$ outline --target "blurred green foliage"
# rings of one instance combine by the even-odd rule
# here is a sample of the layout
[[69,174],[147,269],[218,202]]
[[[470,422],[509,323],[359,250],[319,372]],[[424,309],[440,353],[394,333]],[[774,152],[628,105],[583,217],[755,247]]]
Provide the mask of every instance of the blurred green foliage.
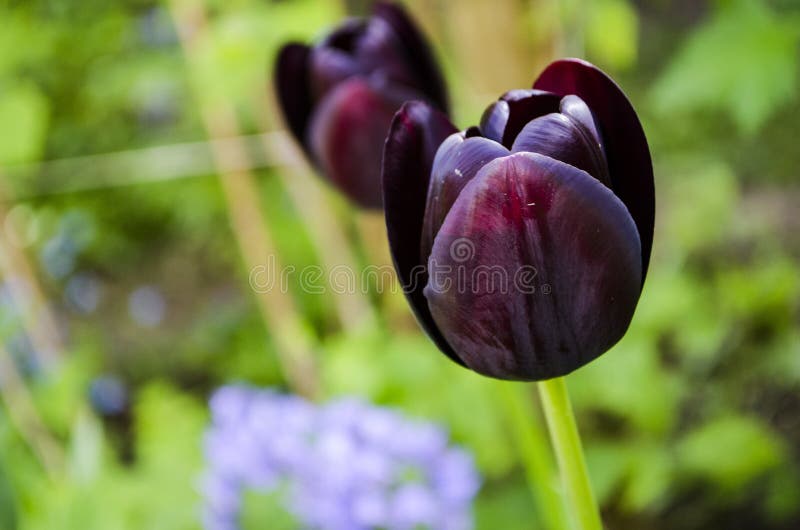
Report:
[[[203,177],[51,196],[46,166],[17,174],[19,164],[204,139],[197,103],[232,100],[247,133],[260,131],[260,99],[269,88],[269,65],[280,42],[310,38],[343,14],[342,4],[307,0],[208,2],[210,36],[189,71],[166,4],[150,0],[103,1],[39,0],[3,3],[0,9],[0,166],[11,175],[1,184],[10,199],[3,228],[31,259],[68,335],[69,358],[53,372],[33,364],[20,309],[0,292],[0,338],[23,373],[42,421],[65,452],[65,470],[51,480],[6,409],[0,407],[0,529],[198,529],[205,400],[212,388],[232,380],[284,387],[275,351],[247,285],[213,168]],[[609,528],[675,529],[726,528],[791,529],[800,526],[800,252],[797,205],[800,200],[800,99],[797,94],[800,5],[790,1],[648,2],[602,0],[584,9],[575,1],[562,10],[564,31],[581,33],[553,36],[554,42],[581,43],[587,57],[617,76],[641,114],[652,147],[657,177],[658,217],[652,265],[630,333],[609,354],[569,377],[593,479]],[[496,384],[449,363],[416,328],[399,293],[371,296],[380,313],[379,325],[355,333],[339,330],[329,296],[301,292],[295,278],[289,289],[317,340],[325,397],[353,393],[444,423],[457,441],[472,449],[486,481],[475,510],[479,529],[536,529],[530,496]],[[262,204],[283,261],[299,268],[320,262],[306,226],[277,177],[280,168],[258,172]],[[114,373],[131,386],[134,405],[129,432],[93,414],[86,399],[91,380],[101,373]],[[439,55],[450,54],[464,37],[449,22],[448,11],[471,5],[422,0],[408,2],[434,31]],[[131,294],[142,286],[156,286],[167,310],[156,326],[144,325],[131,316]],[[274,499],[246,499],[245,528],[281,528]],[[333,208],[363,265],[381,241],[358,241],[358,218],[334,197]],[[472,113],[487,103],[463,85],[459,64],[446,61],[456,100]],[[87,276],[99,286],[95,307],[76,305],[70,286]],[[501,35],[474,35],[473,39],[513,38]]]
[[748,134],[754,134],[774,112],[794,98],[796,94],[798,61],[797,48],[800,37],[800,25],[796,12],[784,18],[758,0],[732,0],[721,3],[714,16],[695,30],[671,61],[669,66],[654,88],[653,96],[656,107],[665,112],[673,112],[677,110],[716,109],[729,113],[740,130]]

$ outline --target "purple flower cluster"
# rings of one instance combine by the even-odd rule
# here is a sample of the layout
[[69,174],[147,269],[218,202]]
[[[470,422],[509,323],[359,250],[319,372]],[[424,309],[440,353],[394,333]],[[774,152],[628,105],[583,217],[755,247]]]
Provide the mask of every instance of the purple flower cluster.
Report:
[[204,479],[205,525],[208,530],[237,529],[243,494],[248,490],[282,493],[286,510],[305,528],[319,530],[417,529],[442,530],[469,530],[472,526],[471,503],[481,484],[470,454],[462,449],[449,446],[447,434],[438,425],[406,419],[398,413],[353,399],[344,399],[318,406],[294,396],[239,386],[227,386],[217,391],[211,399],[212,424],[206,435],[206,452],[209,468]]

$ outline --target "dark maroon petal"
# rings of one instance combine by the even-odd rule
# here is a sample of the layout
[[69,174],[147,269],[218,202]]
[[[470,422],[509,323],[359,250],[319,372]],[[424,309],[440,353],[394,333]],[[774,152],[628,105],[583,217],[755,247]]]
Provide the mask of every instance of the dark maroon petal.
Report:
[[400,282],[420,325],[443,352],[459,364],[464,365],[435,325],[423,293],[428,278],[425,260],[420,257],[420,244],[426,199],[434,156],[441,143],[456,130],[445,114],[420,101],[412,101],[404,104],[399,112],[394,116],[386,142],[383,159],[383,177],[384,208],[390,249]]
[[320,40],[318,45],[321,47],[329,47],[337,49],[350,54],[354,53],[357,47],[359,39],[363,32],[367,24],[367,20],[360,18],[348,18]]
[[507,156],[510,152],[497,142],[481,137],[465,138],[464,132],[450,135],[441,145],[434,160],[427,197],[421,244],[421,255],[424,261],[428,258],[435,237],[444,219],[463,188],[478,172],[487,163],[499,157]]
[[591,110],[585,102],[577,96],[573,95],[569,95],[562,98],[560,105],[560,112],[567,116],[583,129],[588,138],[594,143],[598,144],[602,148],[602,136],[599,131],[599,127],[596,122]]
[[313,105],[310,90],[308,66],[310,51],[309,47],[302,44],[292,43],[281,48],[277,57],[274,76],[278,100],[285,120],[290,130],[300,144],[306,146],[306,130]]
[[[518,135],[512,147],[512,152],[531,152],[546,155],[584,170],[602,182],[607,186],[611,186],[606,162],[600,143],[591,130],[575,119],[564,113],[553,113],[535,119],[527,124]],[[587,106],[582,107],[574,101],[569,101],[570,110],[578,113],[579,120],[587,117],[582,112]]]
[[411,71],[416,73],[417,87],[440,109],[447,113],[449,108],[446,88],[443,77],[428,43],[407,13],[399,4],[381,1],[376,3],[373,8],[374,16],[385,20],[394,30],[403,47]]
[[540,154],[518,153],[489,162],[465,187],[446,218],[436,238],[429,263],[430,281],[424,292],[436,324],[462,360],[478,373],[503,379],[538,380],[565,375],[604,353],[623,336],[633,315],[641,287],[641,251],[637,229],[626,207],[611,190],[583,171]]
[[525,125],[532,120],[540,116],[558,111],[561,98],[553,94],[540,90],[517,89],[506,93],[500,99],[507,102],[509,109],[509,116],[504,130],[502,143],[510,149],[516,137]]
[[315,100],[319,100],[333,87],[346,79],[364,72],[364,70],[350,54],[334,47],[317,46],[312,49],[309,60],[310,84],[312,96]]
[[499,100],[488,107],[484,112],[481,118],[479,128],[482,135],[487,138],[497,142],[502,143],[503,135],[509,116],[509,106],[507,102],[503,100]]
[[392,91],[387,86],[378,86],[369,79],[361,77],[353,77],[337,85],[319,102],[309,129],[309,144],[315,160],[325,175],[342,191],[361,206],[380,209],[382,200],[381,185],[381,160],[385,138],[394,114],[405,100],[418,96],[414,93]]
[[422,88],[417,76],[416,65],[409,63],[404,47],[395,31],[387,21],[379,17],[371,17],[359,40],[356,53],[357,60],[363,69],[368,72],[379,72],[390,81],[421,90]]
[[481,133],[480,129],[476,126],[470,126],[464,131],[465,137],[466,138],[478,137],[482,137],[483,135]]
[[612,188],[628,209],[637,226],[642,244],[642,282],[646,274],[652,245],[655,209],[654,182],[652,164],[646,137],[633,106],[615,82],[603,72],[590,63],[577,59],[563,59],[549,65],[534,84],[534,88],[551,91],[562,96],[573,94],[578,96],[587,103],[600,127],[612,183]]

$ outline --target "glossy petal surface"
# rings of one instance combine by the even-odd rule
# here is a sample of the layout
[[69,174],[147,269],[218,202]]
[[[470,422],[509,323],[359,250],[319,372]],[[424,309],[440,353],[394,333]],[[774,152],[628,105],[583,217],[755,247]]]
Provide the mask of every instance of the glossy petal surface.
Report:
[[392,26],[380,16],[371,18],[359,40],[357,52],[358,61],[367,72],[379,72],[391,81],[412,87],[421,88],[417,78],[416,65],[410,63],[402,42]]
[[380,174],[381,170],[381,158],[384,141],[394,114],[406,99],[413,99],[415,93],[402,93],[380,86],[363,77],[353,77],[335,87],[320,103],[311,122],[309,142],[315,161],[334,184],[358,204],[370,208],[380,208],[382,199]]
[[350,18],[344,21],[319,41],[319,46],[324,47],[331,47],[352,54],[356,50],[358,43],[358,39],[366,27],[367,21],[359,18]]
[[479,130],[483,136],[496,142],[502,143],[504,131],[509,118],[509,114],[510,110],[507,102],[501,99],[487,107],[482,116],[480,122]]
[[603,141],[595,118],[587,104],[580,98],[574,95],[569,95],[562,98],[560,105],[560,112],[569,117],[579,126],[584,130],[585,135],[602,148]]
[[528,123],[517,136],[512,147],[512,152],[532,152],[546,155],[574,166],[585,171],[611,188],[611,184],[607,165],[598,134],[593,125],[591,113],[586,105],[577,96],[570,96],[561,103],[562,112],[549,114],[535,119]]
[[508,119],[503,131],[502,144],[509,148],[513,145],[515,138],[527,123],[540,116],[558,111],[561,97],[539,90],[527,90],[520,89],[509,91],[500,98],[507,103],[509,107]]
[[334,86],[350,77],[360,74],[364,71],[352,55],[339,49],[325,46],[318,46],[312,49],[309,60],[310,86],[312,98],[316,101],[323,97]]
[[466,185],[447,216],[435,240],[429,264],[430,279],[424,293],[437,326],[467,366],[480,373],[501,379],[538,380],[564,375],[596,358],[619,340],[629,326],[641,289],[641,251],[637,229],[625,205],[605,186],[582,170],[539,154],[519,153],[490,162]]
[[285,120],[290,130],[300,144],[305,145],[307,124],[312,110],[312,100],[310,91],[309,72],[310,47],[301,44],[293,43],[285,46],[280,50],[277,58],[274,78],[276,85],[276,91]]
[[421,255],[424,261],[428,258],[435,237],[444,219],[463,188],[487,163],[497,158],[508,155],[509,151],[497,142],[481,137],[465,138],[464,132],[449,136],[438,150],[433,164],[427,198],[421,245]]
[[427,41],[403,8],[399,4],[388,2],[377,2],[373,8],[375,17],[383,19],[393,28],[406,56],[408,64],[412,65],[418,83],[417,88],[427,95],[431,102],[444,112],[448,112],[448,99],[444,80],[430,47]]
[[383,177],[384,207],[390,248],[399,279],[411,306],[421,326],[442,351],[459,364],[463,364],[437,327],[432,317],[423,293],[428,277],[424,259],[420,255],[420,248],[427,194],[434,157],[441,143],[457,130],[444,114],[424,102],[413,101],[404,104],[393,120],[386,142],[383,159]]
[[587,103],[600,127],[614,192],[627,207],[637,226],[642,245],[642,282],[649,263],[653,234],[655,207],[654,182],[652,164],[646,137],[633,107],[618,85],[603,72],[589,63],[578,59],[566,59],[552,63],[540,76],[534,84],[534,88],[548,91],[564,96],[574,93]]

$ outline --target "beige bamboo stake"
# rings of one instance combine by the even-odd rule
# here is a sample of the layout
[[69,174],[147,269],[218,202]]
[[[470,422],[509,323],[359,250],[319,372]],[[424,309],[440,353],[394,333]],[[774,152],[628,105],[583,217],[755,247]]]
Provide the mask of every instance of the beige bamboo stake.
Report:
[[[25,330],[30,340],[40,365],[46,371],[52,369],[61,359],[64,349],[60,332],[58,326],[33,268],[23,250],[7,237],[7,228],[6,223],[8,211],[3,186],[0,184],[0,269],[7,282],[14,305],[21,313]],[[0,182],[3,176],[0,172]]]
[[[353,272],[357,281],[355,291],[332,292],[339,320],[346,331],[356,331],[373,325],[377,319],[375,312],[366,294],[361,287],[361,276],[362,270],[343,231],[340,221],[333,210],[322,184],[312,175],[312,171],[293,139],[285,135],[278,138],[265,136],[262,145],[267,158],[280,163],[280,167],[276,171],[284,187],[309,229],[309,233],[318,252],[325,269],[330,272],[342,267]],[[260,99],[258,116],[261,126],[265,130],[275,126],[276,106],[270,91]]]
[[[241,136],[234,109],[229,102],[218,100],[212,103],[205,99],[199,83],[194,83],[202,119],[208,134],[212,139],[227,138],[225,143],[212,141],[212,152],[218,171],[232,227],[246,267],[250,273],[265,265],[266,259],[273,259],[274,274],[285,269],[280,265],[258,198],[259,194],[254,174],[246,169],[248,154],[243,143],[230,141],[234,137]],[[317,392],[317,377],[313,355],[313,339],[297,311],[293,299],[279,284],[267,292],[256,293],[263,319],[273,338],[286,379],[295,392],[313,398]],[[171,0],[169,4],[192,79],[193,66],[200,58],[200,46],[207,35],[207,26],[204,8],[200,2],[189,0]]]
[[386,231],[385,218],[382,212],[366,211],[361,211],[356,213],[356,222],[359,233],[365,248],[365,252],[371,263],[381,266],[386,265],[392,265],[391,256],[388,244],[388,237]]
[[4,404],[9,418],[20,435],[29,446],[40,462],[49,478],[56,479],[62,472],[64,468],[64,453],[60,445],[48,430],[39,415],[32,398],[13,360],[8,352],[0,341],[0,399]]

